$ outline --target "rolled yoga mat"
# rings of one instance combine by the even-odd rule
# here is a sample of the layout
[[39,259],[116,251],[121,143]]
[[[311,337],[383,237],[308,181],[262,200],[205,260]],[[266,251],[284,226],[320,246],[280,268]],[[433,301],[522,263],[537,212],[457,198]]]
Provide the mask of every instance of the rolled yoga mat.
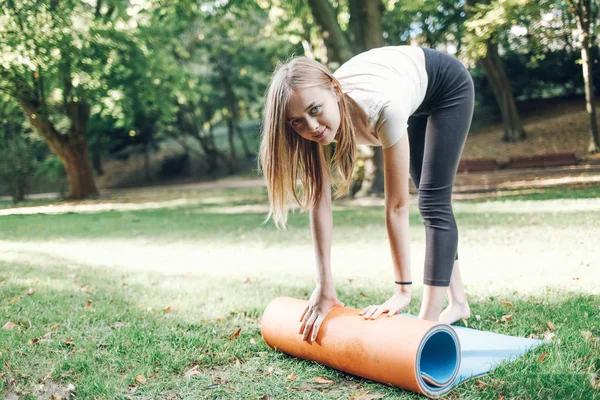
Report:
[[364,320],[357,309],[342,307],[334,307],[323,321],[316,341],[312,343],[304,342],[298,332],[301,324],[299,319],[308,301],[281,296],[268,304],[261,321],[262,338],[270,347],[299,358],[315,361],[344,372],[432,397],[444,395],[461,382],[486,373],[503,361],[510,361],[542,343],[543,341],[497,334],[421,320],[409,315],[382,316],[375,320]]
[[262,337],[269,346],[290,355],[305,359],[312,360],[336,369],[355,375],[433,397],[439,396],[449,391],[458,374],[460,363],[460,348],[458,336],[449,325],[403,316],[387,317],[383,316],[375,320],[364,320],[363,316],[358,315],[359,310],[345,307],[333,307],[322,324],[316,341],[310,344],[301,340],[303,336],[298,333],[300,325],[299,319],[308,302],[303,300],[282,297],[274,300],[266,307],[261,323]]

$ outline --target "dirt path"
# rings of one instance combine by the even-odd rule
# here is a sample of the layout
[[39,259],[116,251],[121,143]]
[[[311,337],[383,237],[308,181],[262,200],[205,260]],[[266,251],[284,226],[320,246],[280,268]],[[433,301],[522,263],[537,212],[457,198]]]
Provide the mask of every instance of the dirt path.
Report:
[[[587,163],[570,166],[542,168],[510,169],[491,171],[462,173],[458,174],[455,183],[454,192],[457,198],[463,197],[487,195],[491,193],[560,186],[600,185],[600,163]],[[230,188],[259,187],[264,185],[264,180],[256,178],[247,178],[243,179],[227,179],[205,182],[171,185],[148,186],[132,188],[110,189],[103,189],[102,194],[127,193],[158,191],[189,190],[214,190]],[[50,199],[58,197],[58,193],[31,194],[27,199]],[[3,196],[1,200],[10,200],[9,196]]]

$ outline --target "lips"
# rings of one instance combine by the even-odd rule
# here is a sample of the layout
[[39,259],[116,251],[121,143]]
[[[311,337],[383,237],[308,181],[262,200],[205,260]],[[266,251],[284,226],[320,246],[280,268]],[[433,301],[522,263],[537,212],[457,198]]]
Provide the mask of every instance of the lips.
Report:
[[323,128],[319,133],[313,136],[313,139],[320,139],[325,136],[325,134],[326,128]]

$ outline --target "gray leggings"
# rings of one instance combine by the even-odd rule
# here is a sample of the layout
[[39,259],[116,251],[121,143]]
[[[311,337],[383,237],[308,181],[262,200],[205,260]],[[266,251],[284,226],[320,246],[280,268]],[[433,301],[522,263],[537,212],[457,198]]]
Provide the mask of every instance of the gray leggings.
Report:
[[451,278],[454,260],[458,258],[458,231],[451,204],[452,189],[462,150],[471,124],[474,102],[474,90],[471,76],[464,66],[452,56],[424,47],[428,85],[424,100],[417,110],[408,120],[408,131],[410,146],[410,176],[418,192],[418,205],[426,230],[426,250],[424,270],[424,284],[434,286],[448,286]]

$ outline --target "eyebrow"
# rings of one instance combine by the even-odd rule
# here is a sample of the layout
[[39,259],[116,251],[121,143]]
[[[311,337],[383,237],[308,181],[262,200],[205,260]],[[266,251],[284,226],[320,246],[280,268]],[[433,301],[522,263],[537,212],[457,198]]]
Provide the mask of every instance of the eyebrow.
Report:
[[[311,103],[305,110],[306,111],[307,111],[315,106],[318,103],[315,101]],[[287,120],[288,122],[298,118],[299,117],[291,117],[287,118]]]

